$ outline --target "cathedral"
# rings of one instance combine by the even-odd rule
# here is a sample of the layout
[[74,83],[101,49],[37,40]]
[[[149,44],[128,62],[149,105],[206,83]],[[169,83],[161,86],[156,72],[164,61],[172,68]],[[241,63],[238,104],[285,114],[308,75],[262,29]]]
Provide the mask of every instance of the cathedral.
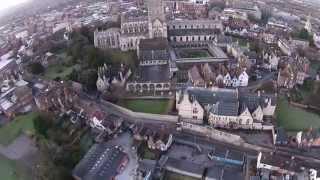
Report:
[[138,48],[141,39],[167,38],[167,24],[164,10],[163,1],[159,0],[148,0],[147,5],[148,9],[148,13],[146,13],[141,10],[135,10],[127,12],[121,15],[121,27],[116,27],[110,28],[106,30],[100,31],[96,30],[94,33],[94,46],[102,49],[113,48],[118,48],[122,50],[122,51],[135,50]]

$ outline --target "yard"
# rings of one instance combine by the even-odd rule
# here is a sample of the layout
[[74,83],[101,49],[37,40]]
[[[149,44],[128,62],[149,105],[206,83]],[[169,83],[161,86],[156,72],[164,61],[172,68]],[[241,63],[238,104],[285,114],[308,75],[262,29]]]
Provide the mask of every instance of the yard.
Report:
[[305,130],[311,127],[314,128],[320,128],[320,116],[314,113],[306,111],[306,110],[298,108],[288,104],[288,101],[283,98],[278,101],[278,103],[276,112],[277,122],[278,126],[284,127],[286,130],[290,131],[294,131]]
[[40,114],[36,113],[30,113],[30,114],[19,116],[13,120],[9,123],[0,128],[0,144],[4,145],[8,145],[22,133],[24,132],[27,133],[34,133],[34,127],[33,120]]
[[119,105],[129,109],[136,112],[140,112],[156,114],[167,114],[168,111],[170,111],[169,102],[171,101],[167,100],[153,100],[149,99],[147,100],[143,99],[139,99],[135,100],[122,100],[118,103]]
[[24,166],[19,163],[15,161],[10,160],[0,155],[0,175],[1,179],[6,180],[31,180],[30,174]]

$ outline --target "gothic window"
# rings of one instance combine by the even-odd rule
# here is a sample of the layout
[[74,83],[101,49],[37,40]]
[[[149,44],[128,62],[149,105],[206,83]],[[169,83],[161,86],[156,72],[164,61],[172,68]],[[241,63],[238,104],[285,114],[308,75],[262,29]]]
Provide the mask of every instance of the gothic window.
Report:
[[194,114],[197,114],[198,112],[197,108],[194,108],[193,111]]
[[180,41],[182,41],[182,37],[180,37]]
[[171,26],[174,28],[172,29],[175,29],[175,25]]

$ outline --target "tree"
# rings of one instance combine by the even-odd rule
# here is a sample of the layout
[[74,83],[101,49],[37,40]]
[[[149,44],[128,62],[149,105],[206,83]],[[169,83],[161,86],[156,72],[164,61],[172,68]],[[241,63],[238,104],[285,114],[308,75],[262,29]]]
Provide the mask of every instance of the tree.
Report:
[[84,86],[88,91],[92,91],[96,90],[96,82],[98,77],[97,74],[96,70],[92,69],[87,69],[89,70],[85,70],[82,72],[81,73],[79,78],[79,82],[84,85]]
[[29,70],[32,74],[36,74],[36,75],[40,74],[44,72],[44,68],[41,63],[37,62],[32,62],[34,63],[29,64]]
[[35,118],[33,124],[34,122],[34,127],[37,133],[45,137],[47,137],[47,132],[49,128],[52,124],[51,121],[48,120],[43,118],[40,116],[39,116]]

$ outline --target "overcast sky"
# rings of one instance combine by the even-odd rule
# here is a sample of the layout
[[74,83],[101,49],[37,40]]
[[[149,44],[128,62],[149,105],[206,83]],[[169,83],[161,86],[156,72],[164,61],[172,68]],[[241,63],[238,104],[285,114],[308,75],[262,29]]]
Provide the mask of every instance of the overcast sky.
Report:
[[29,1],[27,0],[0,0],[0,11],[1,11],[3,10],[22,3]]

